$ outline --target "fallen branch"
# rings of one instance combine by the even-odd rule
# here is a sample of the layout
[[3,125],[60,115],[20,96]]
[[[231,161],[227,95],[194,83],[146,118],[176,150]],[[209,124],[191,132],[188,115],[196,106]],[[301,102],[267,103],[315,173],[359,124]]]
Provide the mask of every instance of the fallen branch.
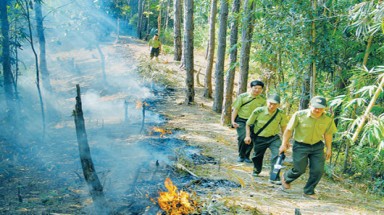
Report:
[[179,169],[183,170],[187,172],[191,175],[198,178],[200,177],[198,176],[194,173],[188,169],[183,165],[179,163],[176,163],[176,167]]

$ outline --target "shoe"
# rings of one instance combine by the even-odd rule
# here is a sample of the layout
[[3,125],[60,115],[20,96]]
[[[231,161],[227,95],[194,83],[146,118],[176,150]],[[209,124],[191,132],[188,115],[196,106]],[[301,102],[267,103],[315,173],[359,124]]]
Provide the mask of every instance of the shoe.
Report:
[[318,195],[314,194],[305,194],[304,192],[303,197],[305,198],[315,200],[319,200],[320,199]]
[[237,160],[237,162],[244,162],[244,158],[239,157]]
[[245,157],[244,162],[249,163],[253,163],[250,159],[246,158]]
[[259,176],[259,174],[254,168],[252,175],[252,176],[257,177]]
[[279,180],[270,180],[269,178],[268,182],[272,184],[281,185],[282,185],[281,181]]
[[286,182],[284,176],[282,176],[281,181],[282,186],[286,189],[290,189],[291,187],[291,185]]

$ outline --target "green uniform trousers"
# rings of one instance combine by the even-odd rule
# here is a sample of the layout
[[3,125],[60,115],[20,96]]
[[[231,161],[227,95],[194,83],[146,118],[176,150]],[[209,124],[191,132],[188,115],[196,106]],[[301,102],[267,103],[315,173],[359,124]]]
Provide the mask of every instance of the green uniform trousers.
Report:
[[[258,175],[262,170],[263,162],[264,155],[267,149],[269,148],[271,152],[271,157],[270,162],[271,168],[270,173],[272,172],[275,164],[279,155],[279,148],[281,145],[281,140],[279,136],[275,135],[276,136],[268,137],[261,137],[259,136],[255,138],[252,138],[254,145],[253,147],[254,151],[252,159],[254,166],[255,171]],[[280,178],[276,179],[280,181]]]
[[284,176],[286,183],[291,183],[303,174],[304,174],[309,162],[309,177],[306,184],[304,188],[304,193],[310,195],[315,194],[314,191],[322,176],[324,171],[325,158],[324,153],[324,143],[321,141],[313,145],[309,144],[302,143],[295,141],[293,145],[293,168],[285,172]]
[[239,157],[245,159],[245,158],[249,159],[250,158],[250,154],[252,150],[253,146],[253,142],[252,142],[249,144],[245,144],[244,140],[246,135],[246,123],[247,119],[243,119],[239,117],[238,116],[235,120],[235,122],[240,126],[236,129],[237,131],[238,139],[237,137],[238,143],[238,147]]

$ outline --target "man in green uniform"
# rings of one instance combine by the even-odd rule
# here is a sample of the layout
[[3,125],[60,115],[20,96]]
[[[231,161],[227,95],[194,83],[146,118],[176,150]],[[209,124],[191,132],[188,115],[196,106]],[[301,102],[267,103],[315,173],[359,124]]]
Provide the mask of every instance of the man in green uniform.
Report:
[[158,62],[158,57],[160,53],[161,49],[161,42],[159,41],[158,34],[155,34],[153,38],[150,40],[148,44],[150,48],[150,58],[153,59],[153,57],[156,57],[156,61]]
[[[314,199],[319,199],[315,194],[315,188],[319,182],[323,174],[324,170],[325,159],[330,159],[332,151],[331,150],[333,135],[337,130],[333,118],[330,114],[325,112],[325,108],[327,107],[325,98],[320,96],[316,96],[311,99],[309,109],[296,112],[292,117],[289,122],[283,136],[283,141],[279,151],[284,153],[290,146],[289,140],[294,133],[293,154],[293,168],[287,171],[282,178],[282,184],[285,189],[290,189],[290,184],[304,173],[309,162],[309,177],[304,188],[304,196]],[[327,148],[324,156],[324,146]]]
[[250,83],[251,90],[250,93],[243,93],[238,96],[234,102],[232,106],[233,107],[231,117],[231,122],[233,127],[236,128],[238,137],[238,151],[239,155],[238,162],[242,162],[253,163],[249,158],[253,145],[252,143],[246,144],[244,141],[246,133],[246,122],[248,118],[252,112],[255,108],[263,106],[265,103],[265,98],[261,94],[263,90],[264,84],[263,82],[256,80]]
[[[267,106],[256,108],[248,119],[246,123],[246,136],[244,140],[246,144],[253,142],[253,147],[254,151],[252,160],[254,164],[253,176],[258,176],[262,170],[263,162],[264,155],[268,147],[271,152],[271,167],[270,174],[272,173],[274,165],[276,162],[279,155],[279,148],[281,145],[281,140],[279,134],[281,130],[282,135],[285,129],[288,122],[286,114],[282,110],[278,109],[280,102],[280,97],[277,95],[272,95],[267,98]],[[281,184],[279,176],[275,181],[270,181],[271,183],[276,184]],[[250,125],[254,125],[254,130],[251,132]],[[262,130],[261,130],[270,120],[270,123]],[[251,134],[251,133],[255,134],[258,133],[257,137]]]

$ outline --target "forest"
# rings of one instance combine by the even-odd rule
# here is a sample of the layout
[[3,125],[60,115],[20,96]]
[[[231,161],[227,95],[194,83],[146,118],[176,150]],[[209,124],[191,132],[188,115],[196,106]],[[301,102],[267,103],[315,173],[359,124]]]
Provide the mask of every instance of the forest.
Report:
[[[0,107],[0,214],[294,214],[319,214],[356,214],[382,214],[384,209],[384,2],[380,0],[312,0],[308,1],[260,0],[10,0],[1,0],[0,7],[1,32]],[[326,97],[329,105],[327,112],[333,117],[338,131],[333,135],[332,156],[325,166],[324,180],[336,188],[344,187],[347,196],[350,188],[365,195],[353,205],[360,194],[344,203],[337,201],[341,208],[331,211],[315,211],[313,202],[306,208],[300,204],[284,209],[291,195],[274,196],[275,187],[262,188],[264,182],[255,183],[247,176],[250,166],[231,166],[236,152],[227,142],[234,142],[234,131],[231,127],[232,104],[237,96],[247,91],[251,80],[260,80],[265,83],[263,95],[278,93],[282,99],[281,108],[289,116],[300,110],[307,109],[311,99],[318,95]],[[264,202],[272,207],[237,202],[235,195],[258,196],[258,188],[278,199],[277,203]],[[159,64],[149,59],[148,42],[157,33],[162,44]],[[190,202],[184,207],[182,201],[165,206],[161,199],[172,193]],[[213,189],[204,183],[225,187],[223,193]],[[214,145],[203,142],[203,138],[210,138]],[[196,155],[203,166],[196,165]],[[324,195],[325,200],[334,194]],[[198,133],[202,139],[193,138]]]

